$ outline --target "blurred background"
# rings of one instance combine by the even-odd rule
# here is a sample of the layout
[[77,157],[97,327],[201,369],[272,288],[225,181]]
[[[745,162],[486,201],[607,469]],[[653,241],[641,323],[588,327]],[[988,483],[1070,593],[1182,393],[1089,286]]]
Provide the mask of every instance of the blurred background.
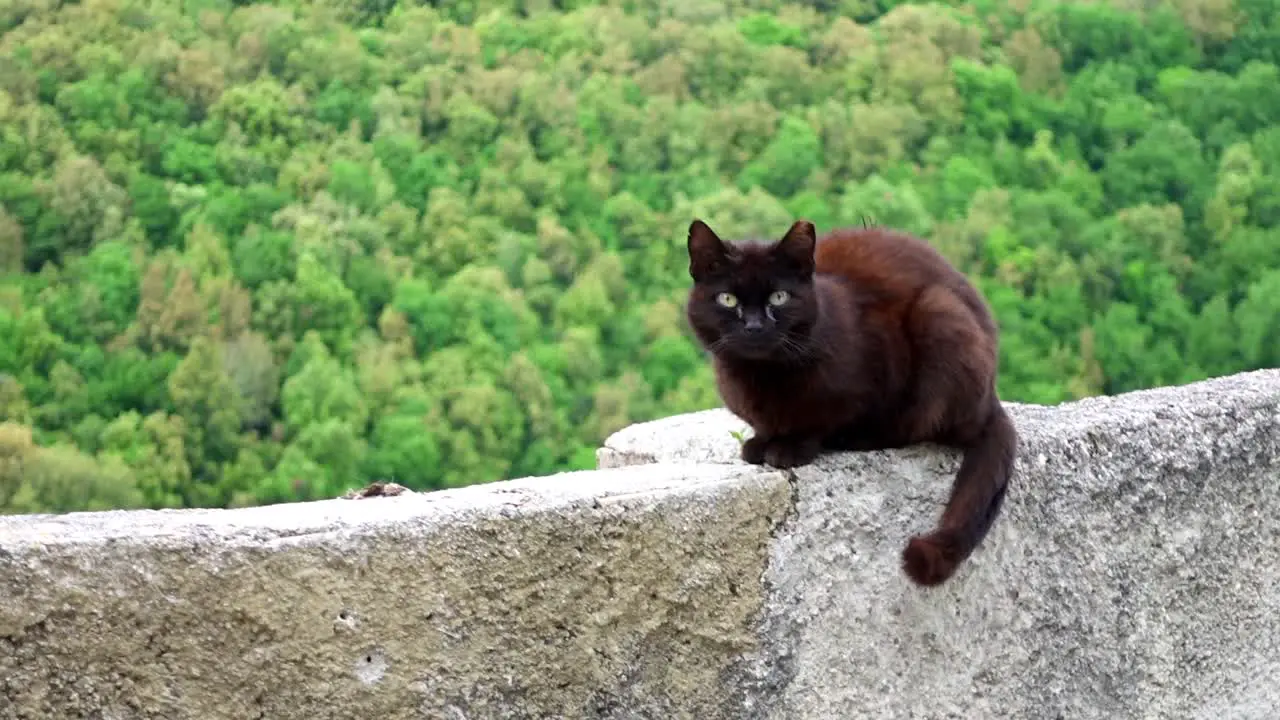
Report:
[[608,433],[635,422],[719,405],[709,369],[683,322],[688,221],[702,216],[726,237],[779,235],[798,216],[819,225],[883,224],[925,236],[985,292],[1003,328],[1000,391],[1005,400],[1049,404],[1280,365],[1280,0],[878,2],[731,0],[503,0],[249,3],[229,0],[7,0],[0,20],[0,512],[247,505],[330,497],[379,479],[425,490],[594,466],[593,450]]

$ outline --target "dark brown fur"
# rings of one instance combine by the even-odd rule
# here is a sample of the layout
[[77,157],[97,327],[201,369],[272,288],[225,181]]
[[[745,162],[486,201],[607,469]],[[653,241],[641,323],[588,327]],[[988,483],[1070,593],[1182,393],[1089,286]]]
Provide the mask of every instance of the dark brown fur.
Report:
[[[903,553],[903,570],[918,584],[933,586],[946,581],[984,538],[1000,510],[1014,462],[1018,436],[997,395],[998,329],[985,302],[968,280],[924,241],[905,233],[877,227],[834,230],[818,241],[812,223],[798,220],[780,241],[723,243],[705,223],[695,219],[689,230],[690,275],[694,278],[686,313],[697,339],[711,352],[719,390],[726,407],[749,423],[755,434],[742,445],[743,460],[785,468],[811,463],[822,451],[897,448],[925,441],[963,448],[964,457],[936,530],[910,539]],[[779,305],[769,302],[770,294],[780,290],[790,294]],[[716,297],[729,292],[737,302],[720,304]]]

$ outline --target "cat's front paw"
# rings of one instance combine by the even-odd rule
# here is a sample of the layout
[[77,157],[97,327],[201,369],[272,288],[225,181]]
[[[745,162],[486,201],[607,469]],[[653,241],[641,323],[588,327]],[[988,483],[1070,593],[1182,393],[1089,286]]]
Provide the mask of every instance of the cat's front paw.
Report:
[[787,437],[775,437],[753,436],[742,443],[741,457],[746,462],[757,465],[765,464],[777,468],[789,468],[808,464],[818,457],[821,449],[820,441],[805,439],[798,440]]
[[754,436],[744,441],[741,447],[741,456],[744,461],[748,463],[758,465],[764,463],[768,444],[768,439],[758,436]]
[[768,444],[764,452],[764,463],[776,468],[790,468],[809,464],[817,458],[820,450],[820,444],[816,441],[804,440],[777,439]]

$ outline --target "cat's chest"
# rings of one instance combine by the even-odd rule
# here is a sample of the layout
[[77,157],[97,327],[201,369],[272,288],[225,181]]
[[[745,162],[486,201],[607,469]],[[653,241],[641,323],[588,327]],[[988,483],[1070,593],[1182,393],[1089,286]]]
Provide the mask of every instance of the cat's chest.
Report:
[[813,429],[839,422],[848,411],[849,399],[825,382],[821,375],[814,373],[796,373],[783,370],[773,373],[737,373],[722,368],[719,374],[721,394],[727,408],[756,428],[774,433],[789,433]]

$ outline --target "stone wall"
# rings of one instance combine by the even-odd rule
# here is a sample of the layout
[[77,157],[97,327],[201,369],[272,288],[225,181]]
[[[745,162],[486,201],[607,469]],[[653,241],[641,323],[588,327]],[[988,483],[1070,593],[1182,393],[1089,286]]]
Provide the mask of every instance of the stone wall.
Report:
[[0,718],[308,719],[648,718],[822,720],[837,718],[1280,718],[1280,369],[1053,407],[1008,405],[1022,437],[1016,474],[1003,513],[983,545],[950,583],[930,591],[911,586],[897,567],[905,539],[932,526],[959,462],[955,453],[934,448],[833,455],[791,473],[744,465],[736,459],[738,420],[720,410],[635,425],[612,436],[598,452],[601,469],[438,492],[230,510],[96,513],[0,518]]

